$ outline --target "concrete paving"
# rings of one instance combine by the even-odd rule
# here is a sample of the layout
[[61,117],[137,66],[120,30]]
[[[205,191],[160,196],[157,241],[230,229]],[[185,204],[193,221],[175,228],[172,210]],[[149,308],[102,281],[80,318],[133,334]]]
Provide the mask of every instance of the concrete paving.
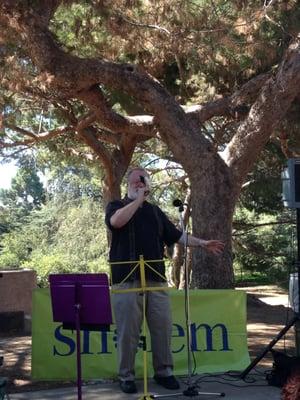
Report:
[[[180,379],[181,387],[179,391],[169,391],[159,386],[149,378],[148,387],[148,392],[149,396],[144,397],[144,386],[142,381],[137,381],[138,394],[125,394],[119,390],[119,386],[117,382],[101,383],[91,383],[85,384],[82,388],[82,400],[122,400],[126,399],[135,400],[147,400],[152,398],[175,399],[185,399],[189,398],[202,399],[214,399],[223,398],[227,400],[264,400],[269,399],[276,400],[280,400],[280,389],[272,386],[268,386],[261,369],[259,373],[249,373],[244,381],[224,374],[208,375],[201,375],[194,377],[190,381],[190,385],[187,386],[187,380],[183,378]],[[11,394],[9,396],[11,400],[49,400],[54,399],[73,400],[77,400],[77,388],[75,384],[74,387],[39,391],[35,391]],[[197,390],[200,393],[190,396],[182,393],[193,384],[197,385]],[[224,398],[221,394],[225,394]]]

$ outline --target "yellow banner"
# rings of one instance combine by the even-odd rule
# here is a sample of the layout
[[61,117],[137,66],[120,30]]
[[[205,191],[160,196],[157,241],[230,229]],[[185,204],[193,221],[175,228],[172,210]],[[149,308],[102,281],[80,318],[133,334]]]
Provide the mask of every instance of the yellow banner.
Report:
[[[231,370],[243,370],[250,362],[247,346],[246,319],[246,292],[231,290],[190,290],[191,345],[195,362],[195,373],[206,372],[221,372]],[[32,379],[44,379],[66,380],[76,378],[76,337],[75,332],[62,329],[62,324],[52,322],[52,315],[50,295],[48,289],[35,289],[33,297],[32,343]],[[97,332],[83,331],[81,335],[81,351],[82,373],[84,379],[114,378],[117,374],[116,333],[114,324],[109,332]],[[185,375],[188,371],[187,360],[186,327],[184,299],[184,291],[170,290],[173,320],[173,328],[172,349],[176,375]],[[143,377],[143,351],[139,348],[136,360],[136,373],[138,377]],[[149,371],[149,376],[152,376],[150,340],[147,340]]]

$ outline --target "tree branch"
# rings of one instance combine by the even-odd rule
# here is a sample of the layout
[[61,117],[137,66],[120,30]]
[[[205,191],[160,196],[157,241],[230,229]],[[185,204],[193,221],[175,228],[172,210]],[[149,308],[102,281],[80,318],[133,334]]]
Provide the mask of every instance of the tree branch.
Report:
[[[3,30],[8,26],[21,38],[36,68],[40,70],[45,88],[60,93],[61,97],[82,99],[91,109],[100,123],[109,130],[123,135],[127,141],[136,140],[135,133],[153,136],[153,124],[157,127],[161,136],[176,158],[181,161],[187,172],[194,172],[194,159],[199,159],[199,168],[210,169],[215,164],[217,155],[213,145],[199,131],[199,124],[194,123],[193,115],[186,114],[170,93],[156,80],[149,75],[139,71],[135,66],[115,63],[97,59],[84,59],[68,54],[60,47],[44,22],[45,20],[32,9],[28,12],[15,12],[16,5],[7,0],[0,4],[0,18]],[[299,90],[299,44],[296,40],[287,53],[275,79],[269,79],[261,91],[259,97],[251,108],[248,118],[244,120],[228,147],[225,159],[239,185],[255,161],[260,151],[268,139],[273,128],[283,116]],[[124,117],[113,112],[102,95],[99,85],[124,92],[133,97],[152,117],[148,117],[147,122],[139,126],[139,121],[133,118]],[[230,103],[233,99],[221,99],[206,105],[204,117],[204,107],[192,111],[199,114],[200,121],[218,113],[233,114]],[[56,7],[61,2],[52,0],[52,6]],[[225,168],[225,163],[218,159],[221,168]],[[253,89],[252,95],[256,96]],[[189,154],[189,158],[183,156]],[[235,100],[239,99],[237,94]]]
[[241,184],[243,180],[257,159],[260,152],[267,142],[274,128],[281,120],[299,92],[300,82],[300,34],[298,38],[293,41],[289,47],[278,70],[277,74],[273,77],[269,78],[263,87],[256,101],[251,108],[247,118],[241,124],[236,134],[227,147],[223,155],[225,161],[232,171],[238,182]]
[[166,34],[169,36],[171,35],[170,31],[163,27],[153,24],[145,24],[134,21],[132,21],[127,18],[122,14],[120,13],[115,14],[125,22],[133,26],[143,28],[152,29],[157,30]]
[[111,156],[109,152],[101,142],[95,137],[94,133],[91,129],[87,128],[82,129],[78,130],[78,134],[82,141],[90,147],[101,161],[103,163],[104,167],[110,169],[111,167]]
[[[82,99],[85,92],[99,84],[127,93],[132,96],[151,114],[155,117],[155,124],[159,125],[161,135],[169,145],[173,152],[182,154],[182,148],[190,148],[190,140],[194,141],[196,145],[192,147],[195,152],[199,153],[201,147],[211,148],[210,142],[199,134],[199,130],[192,126],[181,108],[174,98],[163,87],[160,83],[147,74],[139,72],[131,65],[122,65],[102,60],[84,59],[65,53],[56,43],[53,36],[46,27],[37,23],[40,17],[31,15],[30,19],[26,13],[14,16],[13,21],[11,17],[14,6],[9,11],[9,4],[6,9],[0,3],[1,20],[14,27],[15,33],[22,36],[29,54],[37,68],[46,75],[45,86],[52,90],[57,90],[67,98],[73,97]],[[125,119],[115,115],[107,114],[114,119],[110,123],[119,128],[128,128],[128,133],[132,133],[132,125]],[[98,112],[97,105],[101,100],[98,95],[93,112]],[[181,149],[176,145],[179,139],[181,143]],[[101,117],[106,117],[107,107]]]
[[[59,127],[53,130],[49,131],[45,131],[38,134],[35,134],[22,128],[9,124],[8,124],[4,122],[4,127],[5,127],[11,130],[22,134],[23,135],[28,136],[32,139],[22,142],[14,142],[14,143],[18,143],[18,145],[22,144],[26,144],[27,145],[45,141],[69,132],[73,130],[74,128],[70,126],[68,127]],[[12,146],[8,146],[10,147],[14,147],[12,142]],[[6,142],[1,142],[4,143]]]
[[89,89],[82,91],[77,94],[77,97],[90,107],[93,112],[94,123],[96,119],[107,129],[117,133],[124,133],[145,135],[150,138],[154,136],[154,131],[153,118],[149,116],[126,117],[114,112],[107,102],[100,88],[95,85]]
[[294,225],[296,220],[290,219],[288,220],[287,220],[272,222],[257,224],[249,224],[245,223],[233,222],[233,227],[235,230],[235,232],[233,232],[233,236],[237,237],[238,236],[246,235],[249,231],[254,229],[269,226],[274,226],[279,225],[290,224]]

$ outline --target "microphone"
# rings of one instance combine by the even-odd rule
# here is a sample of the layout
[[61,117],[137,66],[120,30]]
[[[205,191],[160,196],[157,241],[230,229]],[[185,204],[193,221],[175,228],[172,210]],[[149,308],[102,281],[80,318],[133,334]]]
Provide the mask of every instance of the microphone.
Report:
[[[150,189],[150,183],[149,178],[145,177],[141,175],[140,176],[140,181],[149,189]],[[148,191],[145,191],[144,195],[147,196],[149,195],[150,191],[150,190],[146,190]]]
[[173,202],[173,206],[176,207],[183,207],[183,204],[181,200],[179,199],[175,199]]

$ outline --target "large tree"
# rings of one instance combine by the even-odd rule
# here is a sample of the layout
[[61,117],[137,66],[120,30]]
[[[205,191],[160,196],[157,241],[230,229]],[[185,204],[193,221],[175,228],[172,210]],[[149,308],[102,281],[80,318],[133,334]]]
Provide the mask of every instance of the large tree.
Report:
[[[299,94],[300,72],[300,37],[291,16],[297,9],[297,1],[280,2],[272,11],[270,2],[261,7],[258,1],[233,2],[179,1],[115,1],[93,0],[88,3],[89,18],[81,16],[86,2],[54,0],[1,0],[0,9],[2,68],[2,83],[4,89],[1,147],[15,151],[16,147],[25,148],[45,141],[58,151],[63,147],[76,156],[88,156],[86,149],[90,149],[104,168],[107,199],[120,197],[120,184],[137,144],[156,136],[163,141],[190,178],[193,233],[204,238],[218,238],[227,242],[223,257],[216,257],[199,250],[194,252],[192,286],[206,288],[227,288],[233,285],[231,238],[233,212],[242,186],[268,140],[284,117]],[[50,107],[64,116],[67,125],[43,128],[40,119],[33,130],[19,125],[15,116],[16,106],[24,101],[24,93],[31,98],[40,97],[44,102],[43,112]],[[215,93],[213,100],[200,105],[182,107],[179,102],[197,99],[195,85],[199,85],[204,73],[211,79],[206,78],[207,90],[213,86]],[[217,121],[212,123],[209,129],[204,129],[204,122],[219,116],[226,117],[230,125],[221,139]],[[278,43],[266,45],[272,33],[268,25],[259,37],[258,32],[265,22],[283,32]],[[251,40],[256,43],[247,54],[237,60],[237,35],[249,47]],[[201,67],[194,83],[187,76],[190,59],[194,64],[198,57]],[[66,27],[71,18],[73,26],[68,32],[76,34],[81,46],[70,45],[70,38],[64,39]],[[127,114],[112,106],[113,95],[118,96]],[[289,31],[276,19],[280,13],[290,22]],[[64,11],[69,18],[60,19],[62,29],[56,16]],[[117,48],[122,48],[122,57],[113,55]],[[63,8],[63,4],[73,7],[70,14]],[[107,29],[100,31],[96,29],[96,22]],[[174,82],[176,77],[181,83],[177,88]],[[257,53],[265,51],[262,57],[256,57]],[[264,42],[265,47],[259,47],[258,42]],[[74,149],[74,142],[81,144]],[[176,73],[172,79],[174,64]],[[90,41],[88,46],[85,41],[87,37]],[[24,118],[23,112],[18,119]]]

